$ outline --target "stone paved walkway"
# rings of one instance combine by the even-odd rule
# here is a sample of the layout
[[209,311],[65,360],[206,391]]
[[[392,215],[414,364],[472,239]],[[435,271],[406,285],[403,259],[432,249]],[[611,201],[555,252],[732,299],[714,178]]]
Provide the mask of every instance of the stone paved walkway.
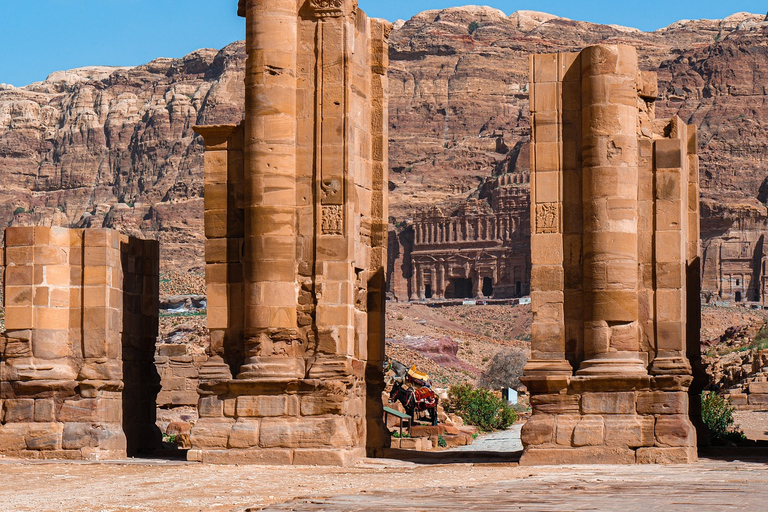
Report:
[[243,509],[247,511],[368,512],[499,511],[566,511],[570,510],[631,511],[764,511],[768,505],[768,465],[763,461],[733,462],[705,459],[697,464],[668,466],[646,465],[624,466],[582,466],[519,468],[521,478],[477,485],[467,482],[443,487],[421,488],[414,482],[414,489],[393,491],[364,491],[356,495],[299,499],[261,509]]
[[523,447],[520,438],[520,432],[523,424],[518,424],[512,426],[506,430],[487,434],[482,434],[476,438],[472,445],[460,446],[446,451],[465,452],[515,452],[522,451]]

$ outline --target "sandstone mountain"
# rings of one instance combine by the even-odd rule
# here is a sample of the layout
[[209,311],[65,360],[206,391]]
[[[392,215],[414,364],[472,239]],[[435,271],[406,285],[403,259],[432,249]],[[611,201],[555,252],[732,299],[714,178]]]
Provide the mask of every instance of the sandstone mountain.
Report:
[[[471,195],[492,174],[527,166],[528,114],[527,74],[529,53],[573,51],[595,43],[623,43],[638,46],[643,67],[659,70],[658,117],[677,115],[699,127],[704,237],[724,237],[742,229],[759,230],[765,224],[768,195],[768,173],[763,162],[768,144],[768,75],[768,23],[763,15],[738,13],[721,20],[684,20],[654,32],[571,20],[537,12],[521,11],[508,15],[494,8],[469,6],[421,13],[409,20],[397,22],[390,38],[390,212],[398,223],[429,203],[457,203]],[[0,225],[45,224],[116,227],[131,234],[160,239],[167,268],[202,268],[202,142],[190,129],[195,124],[234,123],[242,118],[244,44],[238,41],[219,51],[203,48],[181,59],[159,59],[135,68],[90,67],[51,74],[46,81],[19,88],[0,85],[0,166],[4,187],[0,199]]]

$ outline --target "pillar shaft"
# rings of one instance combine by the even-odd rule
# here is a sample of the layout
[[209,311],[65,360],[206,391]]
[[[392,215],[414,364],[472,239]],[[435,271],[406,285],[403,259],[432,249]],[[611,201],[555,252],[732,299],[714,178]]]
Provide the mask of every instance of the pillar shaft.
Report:
[[583,195],[584,351],[587,358],[580,367],[579,374],[646,372],[639,356],[638,295],[638,223],[637,104],[637,56],[633,47],[595,46],[586,48],[581,55],[582,91],[582,185]]

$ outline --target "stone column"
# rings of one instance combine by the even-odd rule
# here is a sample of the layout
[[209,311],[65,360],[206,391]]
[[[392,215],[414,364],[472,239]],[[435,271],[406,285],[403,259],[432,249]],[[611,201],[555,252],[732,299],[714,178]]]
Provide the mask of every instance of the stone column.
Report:
[[634,48],[626,46],[593,46],[581,51],[582,90],[582,141],[584,213],[584,255],[584,348],[586,359],[580,366],[578,374],[622,373],[646,374],[645,362],[639,355],[638,294],[638,226],[637,107],[637,56]]
[[[671,138],[654,141],[656,171],[655,184],[655,259],[657,267],[655,303],[656,329],[656,354],[651,367],[651,374],[691,374],[691,368],[685,354],[686,346],[687,305],[686,284],[687,262],[697,258],[698,227],[689,226],[688,197],[688,162],[686,149],[688,144],[687,126],[678,117],[674,117],[671,124]],[[697,236],[695,242],[689,242],[688,233]]]
[[[533,314],[531,356],[525,368],[526,376],[551,375],[572,375],[572,365],[565,359],[564,284],[563,259],[564,255],[563,212],[563,135],[559,126],[562,122],[563,104],[559,91],[569,90],[575,84],[564,81],[574,64],[574,59],[568,55],[533,55],[530,60],[531,88],[532,141],[530,154],[533,173],[531,181],[531,257],[534,266],[531,273],[531,306]],[[512,219],[508,215],[503,218],[502,229],[505,241],[513,238]]]
[[446,270],[447,262],[440,260],[438,268],[438,298],[443,299],[445,298],[446,278]]
[[240,376],[244,378],[299,377],[304,376],[304,361],[297,352],[297,337],[296,238],[296,148],[297,8],[297,0],[251,0],[246,3],[246,28],[245,129],[244,142],[245,174],[244,178],[245,200],[244,292],[245,306],[245,361]]

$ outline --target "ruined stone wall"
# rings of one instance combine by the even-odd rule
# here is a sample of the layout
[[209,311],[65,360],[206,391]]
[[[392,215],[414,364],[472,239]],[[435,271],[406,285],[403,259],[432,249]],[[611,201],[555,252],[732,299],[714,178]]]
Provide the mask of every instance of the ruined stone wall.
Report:
[[211,357],[200,369],[200,419],[191,432],[190,459],[212,462],[233,462],[347,464],[384,446],[381,403],[387,219],[387,112],[386,83],[388,22],[368,19],[353,1],[279,0],[269,2],[241,1],[239,13],[247,18],[246,117],[239,126],[198,127],[206,142],[205,179],[206,270]]
[[155,414],[154,398],[157,393],[158,381],[153,362],[157,323],[159,253],[157,242],[133,239],[107,229],[76,229],[33,227],[6,228],[4,293],[6,331],[0,339],[0,400],[2,407],[0,430],[0,453],[31,458],[120,458],[159,443],[159,433],[154,426]]
[[651,462],[689,462],[696,459],[696,433],[689,417],[688,391],[693,378],[689,357],[698,350],[699,243],[698,166],[695,129],[678,119],[655,120],[656,74],[638,70],[636,51],[628,46],[593,46],[577,54],[534,55],[531,59],[532,173],[531,187],[532,305],[533,316],[531,356],[523,379],[530,390],[533,415],[522,431],[523,465],[571,462],[618,463]]

